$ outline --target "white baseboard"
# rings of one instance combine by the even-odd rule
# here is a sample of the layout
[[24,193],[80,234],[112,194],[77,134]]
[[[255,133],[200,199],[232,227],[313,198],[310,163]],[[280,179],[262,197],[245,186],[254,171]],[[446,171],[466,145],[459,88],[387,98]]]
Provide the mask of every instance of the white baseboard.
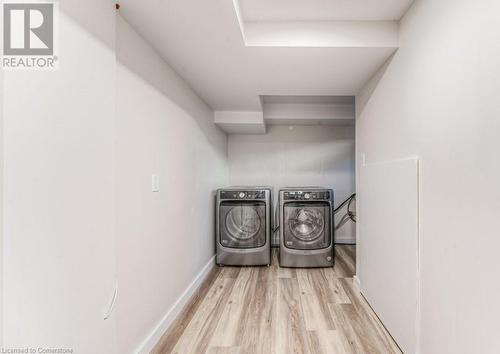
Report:
[[356,242],[356,237],[353,235],[335,235],[335,243],[348,244],[355,244]]
[[360,293],[360,287],[361,289],[360,283],[360,279],[356,276],[358,275],[354,275],[353,278],[353,287],[356,292]]
[[159,322],[141,344],[135,352],[137,353],[146,354],[150,352],[158,342],[162,336],[187,304],[195,292],[196,292],[215,265],[215,256],[213,256],[196,276],[193,280]]

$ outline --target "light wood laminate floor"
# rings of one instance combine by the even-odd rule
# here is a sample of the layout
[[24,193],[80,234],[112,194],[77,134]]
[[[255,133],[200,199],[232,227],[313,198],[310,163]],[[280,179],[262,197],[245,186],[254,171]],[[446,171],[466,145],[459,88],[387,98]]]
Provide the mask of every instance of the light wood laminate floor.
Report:
[[355,246],[336,246],[336,260],[334,268],[312,269],[292,269],[279,267],[275,251],[273,255],[273,265],[269,267],[216,267],[186,308],[161,339],[152,352],[156,354],[170,353],[183,354],[307,354],[378,353],[382,354],[401,353],[389,335],[362,296],[353,289],[352,278],[355,272]]

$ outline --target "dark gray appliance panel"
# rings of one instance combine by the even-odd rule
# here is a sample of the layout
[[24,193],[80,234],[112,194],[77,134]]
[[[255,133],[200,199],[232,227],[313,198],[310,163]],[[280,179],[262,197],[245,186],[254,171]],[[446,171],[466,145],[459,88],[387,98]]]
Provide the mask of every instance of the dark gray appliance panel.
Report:
[[331,245],[331,234],[330,225],[331,211],[329,203],[323,202],[308,202],[304,203],[298,202],[288,202],[284,204],[284,214],[283,218],[284,224],[284,246],[291,249],[304,250],[311,250],[327,248]]
[[220,242],[222,246],[232,248],[238,248],[242,249],[249,248],[257,248],[266,245],[266,207],[265,202],[257,201],[222,201],[220,207],[219,222],[221,226],[220,233]]

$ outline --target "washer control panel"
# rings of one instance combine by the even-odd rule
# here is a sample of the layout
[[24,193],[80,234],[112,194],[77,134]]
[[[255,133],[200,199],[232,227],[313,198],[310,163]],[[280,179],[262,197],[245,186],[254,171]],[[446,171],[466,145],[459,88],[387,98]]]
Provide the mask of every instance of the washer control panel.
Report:
[[313,200],[329,200],[331,197],[331,193],[328,191],[301,191],[297,190],[299,191],[288,191],[284,192],[284,199],[287,200],[306,200],[304,201]]
[[241,191],[243,190],[222,190],[224,191],[220,191],[220,198],[223,199],[232,199],[247,200],[266,199],[266,195],[265,191],[259,190]]

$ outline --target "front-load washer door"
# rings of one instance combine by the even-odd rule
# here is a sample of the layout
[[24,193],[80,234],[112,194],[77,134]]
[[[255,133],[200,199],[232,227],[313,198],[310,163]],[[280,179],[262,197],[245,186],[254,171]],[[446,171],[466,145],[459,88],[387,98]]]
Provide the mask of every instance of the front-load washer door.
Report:
[[285,247],[293,249],[306,250],[321,249],[329,247],[332,242],[331,229],[330,204],[322,202],[298,203],[292,202],[284,204],[284,240],[283,240]]
[[266,207],[264,202],[252,201],[227,201],[221,203],[219,216],[220,234],[220,242],[224,247],[237,248],[257,248],[266,245]]

